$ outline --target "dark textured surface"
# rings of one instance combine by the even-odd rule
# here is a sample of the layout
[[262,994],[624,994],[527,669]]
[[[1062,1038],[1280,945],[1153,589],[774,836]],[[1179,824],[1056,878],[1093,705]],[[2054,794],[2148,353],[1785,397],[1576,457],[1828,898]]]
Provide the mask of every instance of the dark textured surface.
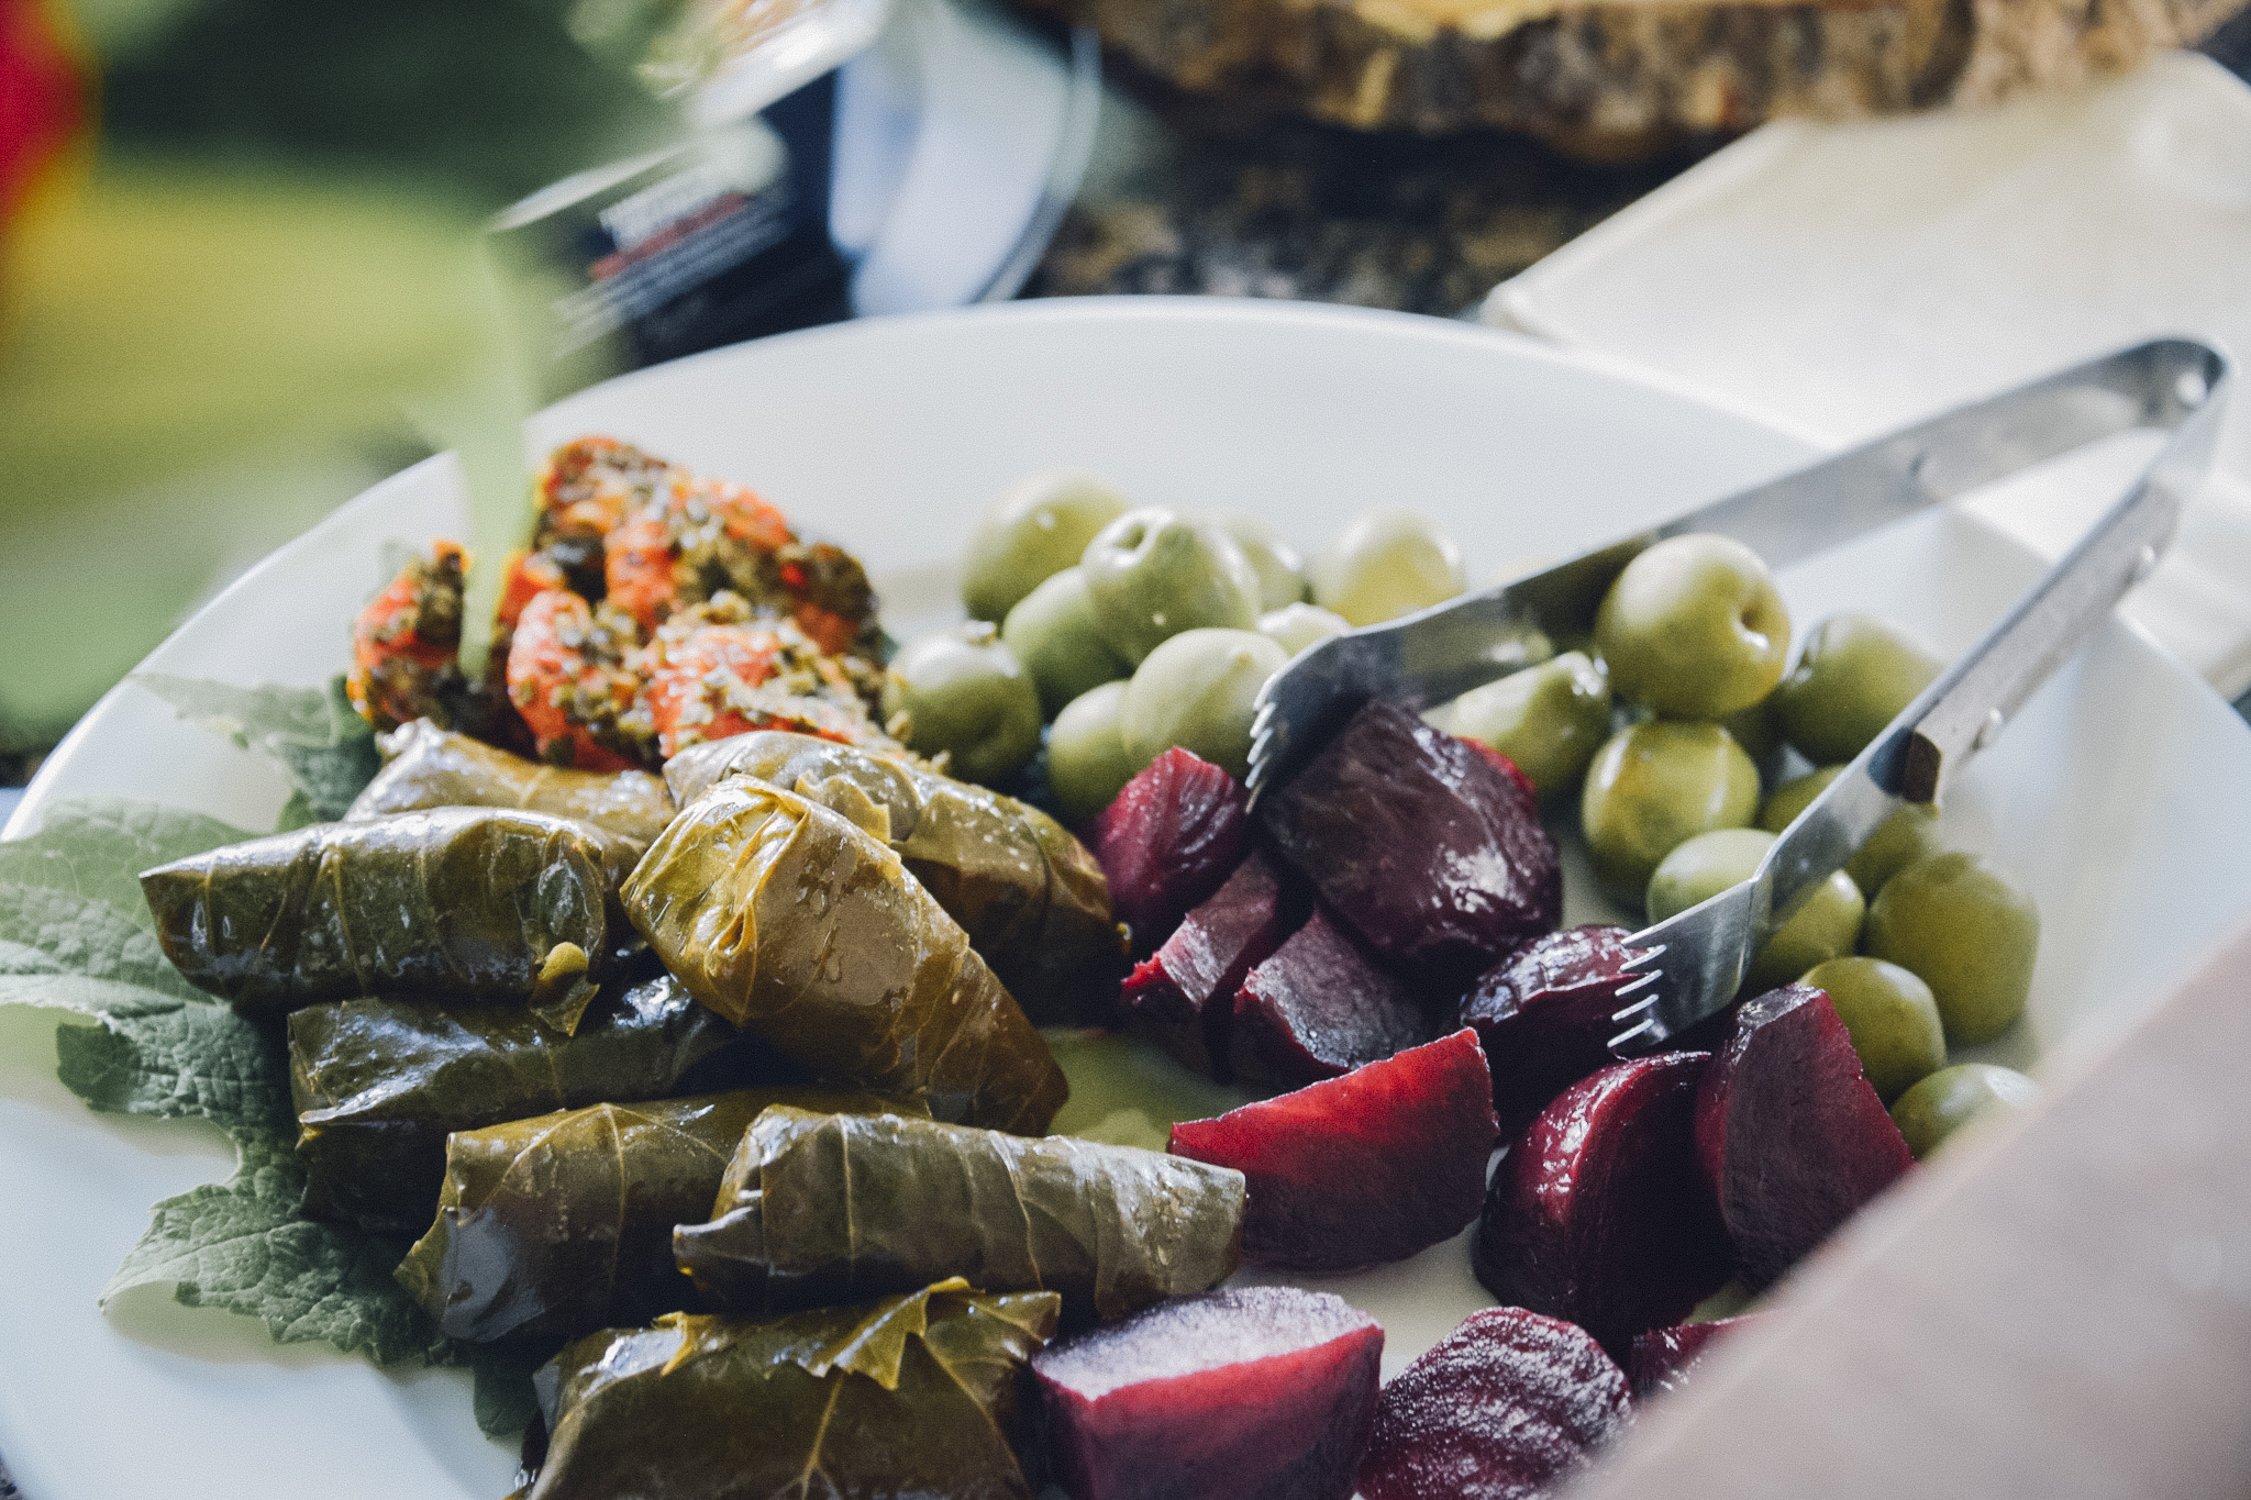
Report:
[[[1443,139],[1362,133],[1290,119],[1253,117],[1129,78],[1127,105],[1135,159],[1113,175],[1101,175],[1070,213],[1026,295],[1129,293],[1231,295],[1339,302],[1451,316],[1469,311],[1492,288],[1694,162],[1693,153],[1630,167],[1588,167],[1521,138],[1483,132]],[[1104,147],[1116,145],[1122,132],[1106,119]]]
[[[1307,299],[1457,316],[1473,309],[1488,290],[1701,159],[1699,149],[1640,164],[1606,167],[1571,161],[1527,139],[1493,132],[1439,137],[1363,133],[1286,118],[1255,116],[1139,77],[1116,78],[1124,63],[1106,60],[1128,103],[1106,105],[1103,149],[1130,133],[1133,159],[1119,170],[1097,173],[1026,289],[1027,296],[1121,293],[1202,294]],[[2251,80],[2251,11],[2216,33],[2202,50]]]

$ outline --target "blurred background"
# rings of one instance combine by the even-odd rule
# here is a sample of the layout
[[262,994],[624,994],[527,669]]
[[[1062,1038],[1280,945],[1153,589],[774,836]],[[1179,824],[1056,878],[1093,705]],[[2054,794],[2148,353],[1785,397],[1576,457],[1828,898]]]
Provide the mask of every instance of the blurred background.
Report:
[[[1204,22],[1132,0],[1095,0],[1070,14],[915,0],[0,0],[0,788],[21,783],[74,720],[176,622],[243,568],[379,477],[541,398],[629,365],[826,318],[1012,296],[1128,291],[1307,297],[1466,317],[1491,289],[1770,115],[1979,103],[2042,77],[1982,84],[1971,45],[1934,88],[1934,63],[1834,49],[1851,79],[1759,76],[1711,98],[1644,78],[1575,83],[1520,48],[1513,82],[1424,23],[1370,39],[1372,6],[1293,62],[1244,52],[1257,0],[1211,0]],[[2251,28],[2237,0],[2185,1],[2123,39],[2097,9],[2073,11],[2074,41],[2106,70],[2179,43],[2251,72]],[[1855,10],[1769,6],[1800,28]],[[1710,78],[1715,59],[1681,56],[1680,75]],[[1648,62],[1681,39],[1640,37]]]

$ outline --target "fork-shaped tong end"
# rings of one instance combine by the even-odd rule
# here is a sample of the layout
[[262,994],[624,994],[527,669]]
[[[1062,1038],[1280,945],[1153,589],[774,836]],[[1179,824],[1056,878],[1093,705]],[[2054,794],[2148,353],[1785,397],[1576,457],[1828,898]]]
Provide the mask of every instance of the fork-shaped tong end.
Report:
[[[1932,802],[1972,756],[1988,747],[2041,684],[2084,644],[2124,594],[2149,574],[2177,527],[2182,507],[2209,465],[2230,372],[2224,355],[2192,340],[2160,340],[2115,354],[1979,404],[1993,431],[1951,434],[1958,493],[2029,463],[2003,440],[2012,437],[2045,457],[2134,426],[2169,431],[2169,439],[2121,498],[1979,643],[1938,677],[1785,829],[1748,880],[1632,937],[1634,978],[1621,988],[1611,1049],[1624,1057],[1663,1046],[1731,1003],[1752,959],[1778,926],[1906,801]],[[1907,436],[1961,421],[1953,414],[1879,444],[1896,446]]]

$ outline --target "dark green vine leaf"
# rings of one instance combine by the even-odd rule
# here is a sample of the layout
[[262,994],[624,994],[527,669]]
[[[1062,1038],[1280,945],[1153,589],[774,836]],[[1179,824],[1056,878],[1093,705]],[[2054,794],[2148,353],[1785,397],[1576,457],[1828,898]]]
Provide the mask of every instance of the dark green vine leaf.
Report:
[[287,774],[295,790],[281,820],[283,828],[339,818],[376,772],[379,763],[371,729],[351,707],[339,678],[322,690],[264,685],[249,688],[155,673],[136,673],[131,680],[166,700],[184,718],[273,759]]
[[156,1204],[150,1228],[114,1276],[103,1300],[132,1287],[170,1283],[181,1302],[257,1316],[279,1342],[320,1340],[383,1362],[412,1358],[459,1359],[392,1278],[402,1247],[300,1216],[303,1178],[293,1154],[294,1125],[281,1038],[186,985],[162,957],[136,878],[140,870],[249,836],[218,820],[143,803],[93,800],[61,804],[29,838],[0,844],[0,1003],[79,1012],[96,1022],[57,1028],[58,1075],[91,1106],[102,1111],[209,1120],[226,1129],[240,1153],[235,1176]]
[[[57,889],[105,904],[154,930],[139,888],[138,872],[162,863],[249,838],[253,835],[219,820],[150,803],[119,799],[74,799],[58,804],[33,835],[0,844],[0,882]],[[29,942],[5,917],[0,917],[0,938]]]
[[233,1131],[292,1137],[287,1059],[280,1036],[260,1029],[221,1005],[185,1003],[167,1011],[104,1018],[97,1026],[67,1026],[56,1034],[60,1080],[94,1107],[107,1112],[207,1119]]
[[298,1211],[301,1177],[284,1143],[252,1132],[239,1137],[243,1158],[235,1176],[223,1185],[206,1185],[156,1204],[151,1225],[101,1295],[103,1303],[134,1287],[170,1283],[181,1302],[192,1307],[217,1307],[258,1317],[282,1343],[318,1341],[386,1363],[438,1355],[442,1348],[427,1320],[391,1277],[398,1251],[365,1235],[303,1218]]

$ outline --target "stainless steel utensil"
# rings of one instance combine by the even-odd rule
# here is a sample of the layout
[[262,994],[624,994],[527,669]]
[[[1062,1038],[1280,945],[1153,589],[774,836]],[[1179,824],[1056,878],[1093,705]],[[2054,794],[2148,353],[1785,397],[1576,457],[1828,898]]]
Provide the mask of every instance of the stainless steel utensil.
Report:
[[2134,346],[1953,410],[1513,582],[1320,644],[1271,679],[1259,696],[1248,781],[1253,800],[1304,761],[1362,702],[1385,696],[1419,708],[1443,701],[1536,659],[1547,638],[1585,633],[1609,584],[1634,556],[1663,538],[1698,531],[1734,536],[1778,568],[2067,452],[2135,428],[2168,432],[2169,439],[2126,493],[1980,644],[1939,677],[1785,830],[1751,879],[1632,938],[1641,952],[1613,1048],[1623,1055],[1653,1049],[1728,1004],[1762,941],[1904,801],[1928,801],[2086,638],[2120,597],[2152,568],[2176,529],[2182,506],[2208,466],[2231,372],[2226,356],[2197,340],[2165,339]]

